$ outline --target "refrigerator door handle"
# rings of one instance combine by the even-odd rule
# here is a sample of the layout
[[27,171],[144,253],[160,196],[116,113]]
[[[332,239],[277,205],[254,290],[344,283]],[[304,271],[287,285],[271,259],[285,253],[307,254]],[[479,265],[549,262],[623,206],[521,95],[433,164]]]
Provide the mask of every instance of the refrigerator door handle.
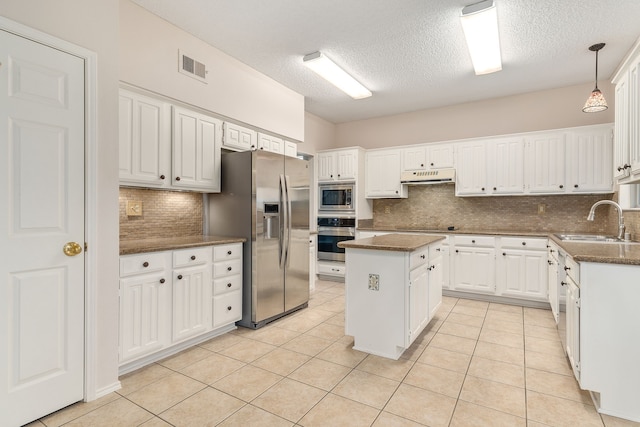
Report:
[[287,204],[285,212],[286,212],[285,225],[287,232],[286,240],[285,265],[288,267],[290,263],[289,260],[289,256],[291,244],[292,220],[292,211],[290,189],[290,179],[289,175],[285,175],[285,184],[286,204]]
[[280,201],[281,209],[281,213],[284,217],[282,223],[280,224],[279,237],[279,265],[282,270],[285,266],[286,257],[285,236],[285,231],[288,217],[287,213],[286,202],[286,186],[284,174],[280,174],[279,179]]

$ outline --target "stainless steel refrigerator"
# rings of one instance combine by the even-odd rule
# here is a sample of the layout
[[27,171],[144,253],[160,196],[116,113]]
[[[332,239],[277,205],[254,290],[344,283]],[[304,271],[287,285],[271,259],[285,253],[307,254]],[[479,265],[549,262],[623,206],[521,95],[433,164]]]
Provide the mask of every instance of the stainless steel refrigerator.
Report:
[[237,324],[251,328],[258,328],[278,318],[308,305],[309,295],[309,199],[310,168],[308,161],[263,151],[222,153],[221,193],[208,195],[208,233],[216,235],[245,237],[243,283],[243,317]]

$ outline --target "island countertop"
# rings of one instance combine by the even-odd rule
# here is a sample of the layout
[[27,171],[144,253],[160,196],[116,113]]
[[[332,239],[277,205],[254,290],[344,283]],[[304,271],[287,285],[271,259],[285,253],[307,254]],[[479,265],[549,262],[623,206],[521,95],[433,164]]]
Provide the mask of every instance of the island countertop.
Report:
[[445,235],[389,234],[367,238],[338,242],[338,247],[347,249],[352,248],[360,249],[381,250],[392,251],[411,252],[419,248],[441,240],[445,240]]

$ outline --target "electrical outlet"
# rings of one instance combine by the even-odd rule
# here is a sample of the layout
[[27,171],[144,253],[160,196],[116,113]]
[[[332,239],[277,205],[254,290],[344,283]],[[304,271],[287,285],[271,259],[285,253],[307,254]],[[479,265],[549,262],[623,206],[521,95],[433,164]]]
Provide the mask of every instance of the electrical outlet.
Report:
[[386,214],[390,214],[391,212],[391,207],[389,206],[385,206],[384,209],[384,213]]
[[369,290],[379,291],[379,275],[377,274],[369,274],[368,287]]
[[126,212],[127,216],[141,216],[142,214],[142,202],[140,201],[134,201],[128,200],[126,203]]
[[546,204],[544,204],[540,203],[539,205],[538,203],[538,209],[537,213],[540,215],[545,214],[546,212]]

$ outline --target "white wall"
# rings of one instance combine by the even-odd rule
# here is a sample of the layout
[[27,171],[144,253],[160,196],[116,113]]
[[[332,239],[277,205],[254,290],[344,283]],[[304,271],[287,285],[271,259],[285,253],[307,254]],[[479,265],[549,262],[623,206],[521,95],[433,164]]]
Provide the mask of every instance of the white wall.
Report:
[[97,171],[98,188],[97,203],[98,234],[96,242],[88,242],[90,250],[98,253],[97,314],[97,389],[111,387],[117,380],[118,312],[118,255],[119,251],[118,230],[118,65],[118,0],[70,0],[62,1],[40,0],[3,0],[0,4],[0,15],[96,52],[98,56],[97,155],[98,160]]
[[[120,77],[122,81],[171,97],[233,119],[300,141],[304,139],[304,97],[162,19],[128,0],[120,0]],[[193,58],[206,64],[209,71],[206,84],[178,72],[178,48],[182,50]]]
[[384,117],[338,124],[336,126],[336,138],[332,145],[317,145],[315,149],[322,149],[355,146],[361,146],[365,148],[376,148],[477,137],[614,122],[614,86],[602,80],[599,85],[609,103],[609,109],[604,112],[587,114],[580,111],[593,87],[592,83],[487,100]]

